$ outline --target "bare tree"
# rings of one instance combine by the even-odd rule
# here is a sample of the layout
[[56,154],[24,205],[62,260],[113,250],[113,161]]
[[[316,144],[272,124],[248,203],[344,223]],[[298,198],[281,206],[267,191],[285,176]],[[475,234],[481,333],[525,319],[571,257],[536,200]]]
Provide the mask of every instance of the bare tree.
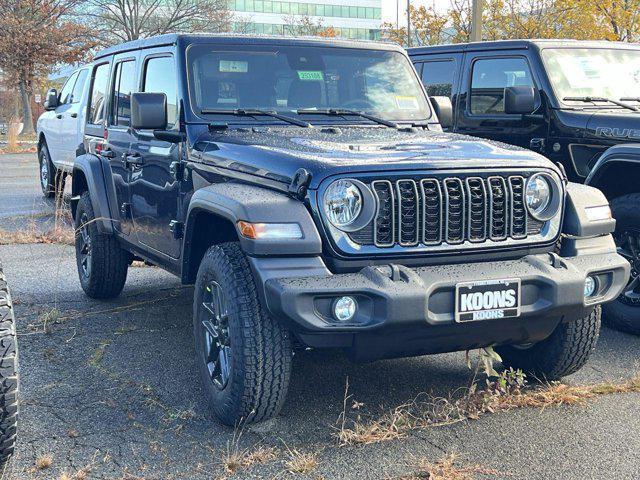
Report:
[[33,133],[33,118],[30,101],[36,79],[47,75],[57,64],[77,62],[85,56],[87,51],[93,44],[86,28],[70,20],[79,0],[0,0],[0,40],[0,67],[3,71],[5,83],[17,86],[22,104],[24,129],[23,133]]
[[228,0],[89,0],[86,9],[95,31],[99,33],[102,43],[109,44],[179,31],[200,32],[206,31],[217,32],[230,30],[232,17],[228,7]]

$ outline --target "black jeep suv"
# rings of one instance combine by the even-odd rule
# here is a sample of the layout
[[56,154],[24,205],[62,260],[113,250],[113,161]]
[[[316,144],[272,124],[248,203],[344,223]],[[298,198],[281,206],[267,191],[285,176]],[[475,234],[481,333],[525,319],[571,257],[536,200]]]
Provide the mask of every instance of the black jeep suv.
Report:
[[507,40],[413,48],[408,52],[423,81],[445,131],[472,135],[530,148],[543,154],[553,161],[562,163],[570,180],[584,183],[602,190],[609,201],[617,223],[614,237],[620,253],[631,263],[631,279],[618,298],[604,307],[605,320],[610,326],[640,335],[640,45],[627,43],[566,40]]
[[402,49],[384,44],[260,37],[169,35],[119,45],[98,54],[93,62],[84,154],[75,160],[72,205],[77,228],[76,251],[81,287],[93,298],[111,298],[122,291],[130,262],[139,258],[177,274],[185,284],[195,283],[193,322],[198,363],[213,412],[225,423],[258,421],[275,415],[286,398],[293,347],[342,348],[360,361],[495,346],[506,364],[552,379],[574,372],[584,364],[598,337],[601,303],[615,298],[628,280],[629,263],[617,254],[611,234],[614,227],[606,198],[596,189],[568,182],[558,168],[538,154],[477,139],[442,133],[412,64]]

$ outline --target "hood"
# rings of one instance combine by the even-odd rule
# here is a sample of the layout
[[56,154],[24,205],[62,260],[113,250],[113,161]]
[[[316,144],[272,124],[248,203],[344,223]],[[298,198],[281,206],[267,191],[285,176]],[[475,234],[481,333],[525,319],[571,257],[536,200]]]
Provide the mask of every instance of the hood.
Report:
[[590,116],[587,122],[585,137],[602,140],[614,140],[622,142],[636,142],[640,141],[640,112],[633,112],[629,110],[606,111],[590,112]]
[[312,176],[311,188],[316,188],[323,179],[335,174],[386,171],[402,171],[453,168],[497,169],[508,167],[540,167],[555,168],[551,162],[541,155],[520,148],[467,136],[432,132],[420,129],[405,131],[384,127],[316,127],[312,128],[278,127],[233,128],[217,132],[210,132],[202,125],[198,130],[189,132],[192,147],[190,154],[192,160],[228,169],[289,183],[298,169],[305,168]]

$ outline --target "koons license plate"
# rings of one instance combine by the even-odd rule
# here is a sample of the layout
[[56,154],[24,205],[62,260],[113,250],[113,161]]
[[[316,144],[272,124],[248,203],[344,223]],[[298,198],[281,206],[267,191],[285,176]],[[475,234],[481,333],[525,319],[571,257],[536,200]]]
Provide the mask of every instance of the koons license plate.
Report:
[[520,279],[507,279],[505,280],[494,280],[462,283],[456,284],[456,295],[455,318],[456,322],[462,322],[519,317],[520,313],[520,298],[521,288]]

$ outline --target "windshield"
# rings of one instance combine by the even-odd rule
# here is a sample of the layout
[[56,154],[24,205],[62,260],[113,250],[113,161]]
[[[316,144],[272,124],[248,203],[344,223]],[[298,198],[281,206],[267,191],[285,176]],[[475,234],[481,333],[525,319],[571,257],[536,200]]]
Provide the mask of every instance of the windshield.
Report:
[[[207,118],[220,117],[219,110],[266,110],[296,116],[298,110],[350,110],[367,113],[387,120],[415,122],[428,119],[431,115],[428,103],[411,64],[405,56],[398,52],[363,49],[287,46],[222,47],[196,44],[188,49],[189,87],[191,105],[197,115]],[[260,117],[260,121],[274,121],[274,118]],[[369,121],[360,116],[358,121]],[[319,119],[316,114],[311,122]]]
[[[547,73],[557,96],[560,101],[568,97],[602,97],[618,101],[622,99],[636,98],[640,97],[640,50],[612,49],[572,49],[546,49],[542,51],[542,57],[545,64]],[[575,103],[566,100],[565,103]]]

